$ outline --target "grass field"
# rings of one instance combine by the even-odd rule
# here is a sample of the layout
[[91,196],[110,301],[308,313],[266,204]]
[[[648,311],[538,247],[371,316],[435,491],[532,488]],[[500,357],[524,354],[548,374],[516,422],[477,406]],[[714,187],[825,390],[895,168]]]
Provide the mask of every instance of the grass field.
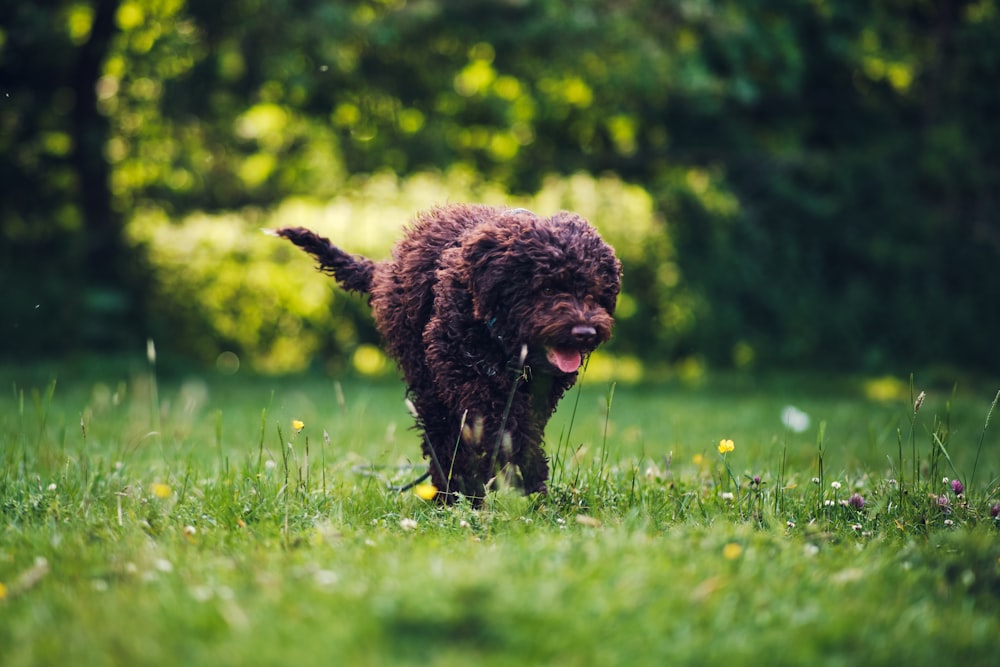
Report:
[[[192,378],[155,381],[147,372],[117,374],[111,369],[50,381],[37,374],[8,371],[0,404],[0,664],[6,665],[573,665],[995,665],[1000,627],[999,427],[989,423],[996,388],[925,387],[887,380],[869,384],[842,379],[732,378],[688,386],[617,386],[588,384],[566,396],[547,433],[553,473],[549,496],[529,499],[501,487],[478,512],[463,504],[447,509],[386,487],[413,479],[424,469],[399,384],[315,378]],[[791,404],[799,410],[783,425],[782,412]],[[919,390],[928,389],[918,411],[913,410]]]

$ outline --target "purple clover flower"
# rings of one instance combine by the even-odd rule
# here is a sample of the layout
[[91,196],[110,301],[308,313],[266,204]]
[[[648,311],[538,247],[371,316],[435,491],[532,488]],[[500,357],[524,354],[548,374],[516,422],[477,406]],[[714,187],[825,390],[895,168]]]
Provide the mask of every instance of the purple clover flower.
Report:
[[1000,502],[991,506],[990,510],[990,514],[991,518],[996,519],[1000,518]]
[[951,481],[951,488],[953,492],[956,496],[961,496],[964,492],[964,487],[961,481],[956,478]]
[[947,495],[941,494],[937,499],[937,505],[940,510],[944,512],[951,512],[951,508],[950,501]]
[[848,505],[852,507],[857,510],[863,509],[865,505],[865,501],[863,497],[858,493],[854,493],[847,501]]

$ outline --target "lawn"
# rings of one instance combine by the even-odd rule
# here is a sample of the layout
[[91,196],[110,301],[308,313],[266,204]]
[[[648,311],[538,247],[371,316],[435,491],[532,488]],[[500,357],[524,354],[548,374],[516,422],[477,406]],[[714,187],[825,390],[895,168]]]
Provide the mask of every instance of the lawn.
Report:
[[995,664],[1000,624],[1000,545],[997,518],[1000,428],[989,421],[997,387],[910,386],[906,379],[870,381],[820,377],[728,378],[654,386],[585,384],[567,394],[546,434],[553,472],[549,496],[527,499],[501,484],[481,511],[462,504],[447,509],[387,487],[416,478],[424,468],[398,382],[353,379],[204,377],[154,379],[147,371],[121,372],[108,368],[51,380],[46,373],[6,370],[0,409],[0,660],[3,665],[459,665],[714,665]]

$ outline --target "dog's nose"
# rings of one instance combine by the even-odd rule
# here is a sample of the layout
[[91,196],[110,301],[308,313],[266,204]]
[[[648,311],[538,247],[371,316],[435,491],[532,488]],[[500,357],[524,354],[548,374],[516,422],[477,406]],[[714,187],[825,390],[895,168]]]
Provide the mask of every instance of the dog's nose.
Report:
[[587,342],[593,339],[598,334],[594,327],[587,325],[577,325],[572,328],[571,335],[579,342]]

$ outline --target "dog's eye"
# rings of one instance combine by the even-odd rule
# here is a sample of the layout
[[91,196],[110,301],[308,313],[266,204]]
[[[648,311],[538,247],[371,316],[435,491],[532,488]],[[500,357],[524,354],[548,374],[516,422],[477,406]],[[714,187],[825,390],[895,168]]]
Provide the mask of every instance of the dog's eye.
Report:
[[551,296],[554,294],[554,290],[552,287],[546,286],[542,288],[542,294],[546,296]]

